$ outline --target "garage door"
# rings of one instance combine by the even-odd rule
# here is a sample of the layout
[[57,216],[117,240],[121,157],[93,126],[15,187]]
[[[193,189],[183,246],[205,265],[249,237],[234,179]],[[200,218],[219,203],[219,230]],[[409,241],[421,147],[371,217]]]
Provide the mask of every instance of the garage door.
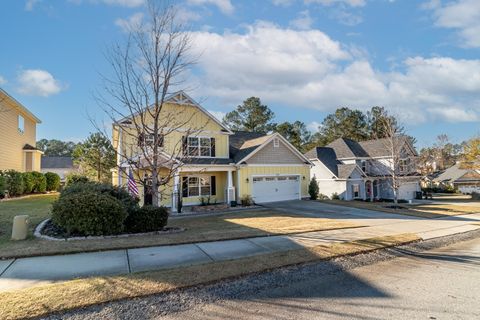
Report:
[[257,203],[261,203],[279,201],[292,200],[300,198],[300,181],[299,176],[295,176],[290,176],[262,177],[253,177],[253,200]]

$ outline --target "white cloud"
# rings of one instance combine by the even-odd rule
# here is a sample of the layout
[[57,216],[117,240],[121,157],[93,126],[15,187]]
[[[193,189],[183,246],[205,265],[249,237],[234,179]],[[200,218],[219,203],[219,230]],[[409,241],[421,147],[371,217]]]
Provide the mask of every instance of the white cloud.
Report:
[[234,7],[230,0],[187,0],[187,3],[191,5],[213,5],[217,7],[222,13],[227,14],[231,14],[233,13],[235,8]]
[[366,5],[366,0],[305,0],[306,5],[307,4],[314,3],[329,6],[337,4],[342,4],[347,5],[353,7],[362,7]]
[[310,29],[313,23],[313,19],[312,19],[308,10],[304,10],[306,11],[301,11],[298,15],[298,17],[290,22],[290,26],[300,30],[306,30]]
[[34,69],[27,70],[22,70],[18,75],[17,79],[19,86],[17,90],[22,94],[29,95],[41,96],[45,97],[56,94],[62,91],[63,87],[60,82],[53,77],[50,73],[44,70]]
[[277,6],[282,6],[286,7],[289,6],[295,2],[295,0],[272,0],[272,3]]
[[115,25],[116,25],[122,29],[122,31],[126,32],[127,33],[131,31],[135,30],[141,27],[142,22],[143,18],[143,13],[139,12],[132,15],[126,19],[119,18],[115,20]]
[[0,85],[3,85],[7,83],[7,80],[3,77],[0,75]]
[[349,26],[354,26],[359,24],[363,21],[363,17],[354,13],[353,13],[342,8],[338,8],[338,9],[333,10],[330,15],[331,18],[336,20],[340,23]]
[[[365,110],[375,105],[384,106],[401,117],[407,123],[417,123],[433,119],[442,119],[452,121],[475,121],[480,111],[480,60],[458,60],[446,57],[429,58],[421,57],[408,58],[401,62],[401,72],[384,72],[374,69],[367,59],[318,30],[298,31],[290,29],[284,29],[272,24],[261,22],[247,27],[246,33],[231,33],[195,32],[194,37],[195,53],[201,53],[198,63],[201,73],[194,86],[199,87],[199,94],[218,98],[221,103],[235,105],[250,96],[260,96],[266,103],[287,106],[294,108],[309,108],[330,112],[342,105]],[[444,110],[458,110],[453,112]]]
[[314,121],[308,124],[307,125],[307,129],[312,132],[318,132],[318,130],[321,125],[321,123],[316,121]]
[[185,7],[177,7],[176,17],[180,23],[188,23],[194,21],[198,21],[202,18],[200,14],[194,11],[186,9]]
[[457,30],[461,40],[461,45],[468,47],[480,47],[480,0],[459,0],[453,1],[443,4],[437,0],[432,0],[424,5],[424,9],[432,10],[435,21],[435,25],[438,27],[453,29]]
[[34,8],[37,3],[41,2],[41,0],[27,0],[25,4],[25,10],[28,11],[33,11]]

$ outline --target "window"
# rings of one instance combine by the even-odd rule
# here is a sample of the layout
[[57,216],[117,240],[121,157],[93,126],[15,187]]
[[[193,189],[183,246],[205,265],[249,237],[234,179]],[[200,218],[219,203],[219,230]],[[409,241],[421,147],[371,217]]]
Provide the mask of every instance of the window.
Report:
[[273,144],[274,148],[278,148],[279,146],[279,140],[280,139],[276,138],[273,140]]
[[20,133],[24,133],[25,125],[23,116],[19,115],[18,116],[18,130]]
[[360,189],[359,184],[356,184],[352,185],[352,194],[354,198],[358,198],[359,197]]
[[298,176],[290,176],[289,175],[288,180],[298,181]]
[[215,176],[210,177],[208,176],[203,177],[193,176],[189,176],[187,177],[183,177],[183,197],[187,197],[206,196],[215,195]]
[[187,140],[186,152],[188,156],[201,157],[211,157],[215,156],[214,153],[214,139],[206,137],[188,137]]
[[278,177],[277,180],[279,181],[283,181],[287,180],[287,177]]
[[253,182],[259,182],[263,181],[263,178],[259,177],[254,177],[253,180]]
[[366,160],[362,160],[361,163],[361,168],[363,172],[367,172],[367,168],[368,162]]
[[266,176],[265,181],[274,181],[275,179],[275,177],[267,177]]
[[[143,133],[139,135],[138,140],[138,145],[141,146],[148,146],[153,147],[155,142],[155,134],[151,133]],[[160,135],[157,135],[160,137],[157,139],[158,147],[163,147],[164,143],[164,137]]]
[[409,172],[410,163],[410,159],[402,159],[400,160],[399,161],[399,171],[404,173]]

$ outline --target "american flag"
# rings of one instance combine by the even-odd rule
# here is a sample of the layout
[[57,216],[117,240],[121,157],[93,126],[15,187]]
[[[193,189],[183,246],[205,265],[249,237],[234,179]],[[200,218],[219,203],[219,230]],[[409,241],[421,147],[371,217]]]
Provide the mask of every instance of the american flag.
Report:
[[139,192],[135,181],[133,175],[131,168],[129,171],[128,182],[128,192],[132,195],[136,197],[140,196],[139,195]]

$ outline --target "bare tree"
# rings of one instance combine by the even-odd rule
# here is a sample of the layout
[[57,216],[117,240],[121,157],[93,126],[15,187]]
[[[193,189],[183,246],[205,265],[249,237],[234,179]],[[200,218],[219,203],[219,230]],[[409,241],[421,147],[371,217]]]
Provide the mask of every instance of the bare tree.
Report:
[[415,172],[415,166],[416,154],[413,148],[412,141],[413,138],[407,135],[404,127],[393,117],[385,117],[381,124],[384,137],[380,139],[386,151],[387,157],[381,161],[376,160],[373,164],[373,169],[377,175],[383,178],[383,181],[392,189],[394,203],[397,204],[398,200],[399,190],[403,183],[411,174]]
[[[125,164],[132,168],[135,180],[151,191],[153,205],[158,207],[164,188],[159,188],[170,183],[182,165],[195,155],[186,146],[186,137],[197,134],[206,126],[208,121],[192,127],[193,119],[199,110],[182,104],[182,96],[178,96],[178,104],[174,110],[165,107],[167,98],[172,92],[180,90],[185,81],[184,74],[195,62],[191,54],[191,35],[177,17],[177,9],[167,1],[148,0],[147,5],[147,13],[145,21],[129,27],[129,33],[124,45],[115,45],[107,54],[107,58],[113,70],[113,77],[104,77],[106,95],[102,94],[97,96],[101,106],[114,123],[114,140],[117,146],[116,150],[120,174],[129,174]],[[139,172],[147,172],[147,179]],[[182,138],[177,138],[180,131]]]

